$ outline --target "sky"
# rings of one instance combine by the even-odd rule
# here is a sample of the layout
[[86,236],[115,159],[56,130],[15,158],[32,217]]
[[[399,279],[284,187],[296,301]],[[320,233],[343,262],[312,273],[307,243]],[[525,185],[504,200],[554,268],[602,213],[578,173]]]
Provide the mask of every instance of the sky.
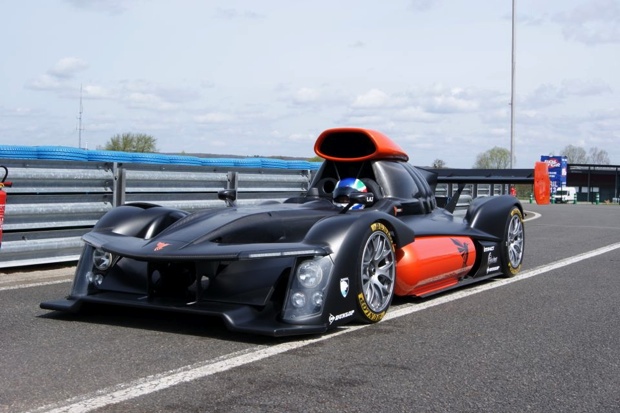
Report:
[[511,149],[511,95],[514,99],[514,152],[516,168],[532,168],[541,155],[557,155],[568,145],[607,150],[612,164],[620,164],[620,0],[515,0],[515,94],[511,93],[512,53],[512,0],[259,0],[0,0],[0,144],[81,146],[92,150],[105,145],[114,134],[143,133],[155,137],[159,152],[312,157],[315,138],[325,129],[340,126],[366,127],[387,134],[407,152],[413,165],[428,166],[438,159],[455,168],[472,168],[478,155],[496,146]]

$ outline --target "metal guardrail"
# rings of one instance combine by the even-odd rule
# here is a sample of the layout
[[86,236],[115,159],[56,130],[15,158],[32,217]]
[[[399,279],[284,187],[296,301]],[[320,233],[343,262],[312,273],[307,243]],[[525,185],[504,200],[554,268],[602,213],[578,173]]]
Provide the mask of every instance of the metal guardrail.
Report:
[[190,211],[224,206],[224,202],[218,199],[217,192],[222,189],[237,189],[239,205],[252,205],[268,200],[281,200],[300,195],[308,189],[311,179],[311,170],[305,170],[195,166],[167,164],[153,164],[16,159],[2,159],[2,164],[8,168],[13,187],[4,189],[8,194],[3,229],[4,233],[0,250],[0,268],[74,261],[78,259],[82,246],[81,236],[90,230],[100,217],[115,206],[138,201],[152,203]]

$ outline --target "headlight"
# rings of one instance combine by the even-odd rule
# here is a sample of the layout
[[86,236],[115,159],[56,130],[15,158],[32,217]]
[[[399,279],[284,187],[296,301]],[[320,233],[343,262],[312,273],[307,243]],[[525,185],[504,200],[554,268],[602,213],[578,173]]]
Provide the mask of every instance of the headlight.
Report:
[[112,265],[113,257],[111,253],[104,251],[100,249],[95,249],[93,253],[93,264],[98,270],[102,271],[106,271]]
[[323,275],[322,270],[320,265],[317,261],[313,260],[309,260],[304,262],[298,267],[297,272],[297,277],[301,285],[305,288],[316,288],[320,283],[322,279]]
[[323,292],[319,291],[316,291],[312,296],[312,304],[318,307],[322,306],[324,301],[324,296]]
[[103,275],[99,273],[95,274],[89,271],[86,275],[87,281],[91,284],[98,287],[103,283],[103,279],[104,279]]
[[289,283],[287,296],[284,306],[284,310],[282,318],[284,322],[296,323],[313,322],[312,318],[322,315],[327,296],[327,288],[333,266],[333,263],[330,256],[316,256],[311,258],[300,258],[297,263]]
[[298,308],[302,308],[305,306],[306,302],[306,297],[304,293],[300,292],[295,292],[291,297],[291,303],[294,307]]

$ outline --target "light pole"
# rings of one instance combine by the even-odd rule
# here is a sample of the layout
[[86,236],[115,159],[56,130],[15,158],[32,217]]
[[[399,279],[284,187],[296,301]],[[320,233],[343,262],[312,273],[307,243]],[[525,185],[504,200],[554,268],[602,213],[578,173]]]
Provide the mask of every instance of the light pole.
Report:
[[516,0],[512,0],[512,48],[511,71],[511,91],[510,114],[510,168],[513,169],[514,165],[514,128],[515,106],[514,102],[515,98],[515,70],[516,66],[515,51],[516,42],[515,29],[515,4]]

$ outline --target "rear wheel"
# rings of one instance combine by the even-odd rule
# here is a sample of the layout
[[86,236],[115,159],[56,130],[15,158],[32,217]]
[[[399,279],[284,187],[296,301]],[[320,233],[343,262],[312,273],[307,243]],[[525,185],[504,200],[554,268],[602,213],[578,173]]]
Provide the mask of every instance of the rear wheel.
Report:
[[359,255],[359,261],[357,271],[359,289],[357,299],[360,311],[360,317],[363,322],[373,323],[380,321],[384,316],[393,298],[395,277],[395,256],[392,238],[387,227],[380,223],[373,223],[363,238]]
[[504,238],[501,249],[503,261],[503,266],[502,270],[505,276],[510,277],[515,276],[520,270],[522,265],[524,253],[524,230],[523,217],[519,208],[515,206],[511,210],[507,219]]

